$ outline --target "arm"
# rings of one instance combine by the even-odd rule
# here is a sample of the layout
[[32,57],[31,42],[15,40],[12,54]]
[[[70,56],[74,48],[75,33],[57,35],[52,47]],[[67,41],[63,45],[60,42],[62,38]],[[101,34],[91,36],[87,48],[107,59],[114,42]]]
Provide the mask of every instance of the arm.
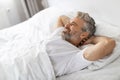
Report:
[[70,22],[70,18],[64,15],[61,16],[60,15],[56,24],[55,23],[55,28],[62,27],[63,27],[68,23]]
[[106,56],[107,55],[111,54],[115,46],[115,41],[113,39],[106,37],[94,37],[90,39],[89,42],[90,43],[94,44],[94,45],[87,48],[84,53],[84,57],[88,60],[93,61],[100,59]]

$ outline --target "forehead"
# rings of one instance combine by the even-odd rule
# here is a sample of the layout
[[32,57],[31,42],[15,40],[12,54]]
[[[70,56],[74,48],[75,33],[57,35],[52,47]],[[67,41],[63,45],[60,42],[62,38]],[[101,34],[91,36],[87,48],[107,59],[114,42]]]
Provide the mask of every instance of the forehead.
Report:
[[84,20],[77,17],[76,17],[70,20],[70,24],[71,23],[73,22],[77,24],[77,25],[81,27],[84,26],[85,21]]

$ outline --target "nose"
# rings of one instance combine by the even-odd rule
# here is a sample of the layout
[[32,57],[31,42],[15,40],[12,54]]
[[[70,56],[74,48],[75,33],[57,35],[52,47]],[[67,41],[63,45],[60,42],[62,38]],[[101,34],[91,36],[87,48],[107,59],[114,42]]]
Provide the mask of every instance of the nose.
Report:
[[70,23],[67,23],[65,26],[66,29],[69,29],[70,27]]

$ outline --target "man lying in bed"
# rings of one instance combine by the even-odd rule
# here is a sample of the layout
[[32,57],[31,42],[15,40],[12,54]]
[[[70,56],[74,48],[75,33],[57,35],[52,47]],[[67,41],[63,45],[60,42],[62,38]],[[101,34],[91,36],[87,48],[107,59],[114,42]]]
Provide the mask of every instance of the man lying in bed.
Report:
[[[71,73],[82,69],[85,68],[91,64],[92,62],[102,58],[106,56],[107,55],[111,54],[115,46],[115,41],[112,39],[108,37],[98,36],[94,35],[96,28],[94,20],[86,13],[80,12],[78,12],[76,17],[70,20],[71,19],[66,16],[60,16],[57,22],[56,27],[57,27],[50,38],[47,42],[46,47],[48,53],[54,68],[56,76],[60,76],[62,75]],[[87,44],[94,44],[86,48],[82,49],[80,49],[81,46]]]

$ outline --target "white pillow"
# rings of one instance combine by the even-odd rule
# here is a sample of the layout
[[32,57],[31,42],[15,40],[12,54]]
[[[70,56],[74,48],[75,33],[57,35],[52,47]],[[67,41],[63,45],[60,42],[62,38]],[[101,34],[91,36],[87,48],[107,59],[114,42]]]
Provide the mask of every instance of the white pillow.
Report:
[[94,34],[98,35],[102,35],[114,38],[116,41],[120,41],[120,26],[113,25],[104,21],[96,20],[96,33]]

